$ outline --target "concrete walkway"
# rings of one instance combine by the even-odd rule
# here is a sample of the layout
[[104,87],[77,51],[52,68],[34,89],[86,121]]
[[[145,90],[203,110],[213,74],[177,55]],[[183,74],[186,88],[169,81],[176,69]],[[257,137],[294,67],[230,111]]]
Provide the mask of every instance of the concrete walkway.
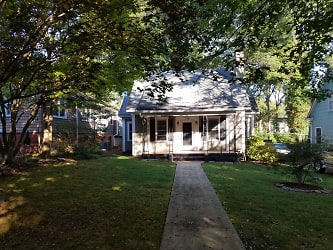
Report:
[[207,177],[202,169],[200,162],[180,162],[177,164],[174,182],[173,186],[161,245],[161,250],[190,250],[203,249],[243,250],[245,249],[238,235],[229,219]]

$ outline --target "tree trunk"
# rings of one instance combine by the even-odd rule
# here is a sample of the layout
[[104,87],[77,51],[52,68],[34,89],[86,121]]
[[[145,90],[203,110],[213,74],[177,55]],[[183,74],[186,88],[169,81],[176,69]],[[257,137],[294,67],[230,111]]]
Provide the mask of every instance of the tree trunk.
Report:
[[267,114],[266,127],[267,125],[266,130],[267,133],[271,132],[271,115],[270,100],[270,96],[265,95],[267,96],[265,98],[265,102],[267,109]]
[[16,145],[16,134],[15,134],[11,132],[8,135],[7,145],[5,147],[5,151],[3,157],[3,163],[8,166],[8,165],[12,165],[12,164],[14,161],[16,155],[17,147],[20,147]]
[[295,167],[297,182],[298,184],[302,184],[303,182],[303,177],[304,167],[305,167],[310,164],[311,164],[311,162],[307,162],[303,164],[298,166],[299,167]]
[[297,167],[296,170],[296,174],[297,182],[298,184],[302,184],[303,182],[303,167]]
[[43,106],[43,125],[44,123],[43,132],[42,151],[42,157],[47,158],[50,156],[52,143],[53,138],[52,137],[53,127],[52,129],[53,117],[53,111],[52,104],[50,103]]

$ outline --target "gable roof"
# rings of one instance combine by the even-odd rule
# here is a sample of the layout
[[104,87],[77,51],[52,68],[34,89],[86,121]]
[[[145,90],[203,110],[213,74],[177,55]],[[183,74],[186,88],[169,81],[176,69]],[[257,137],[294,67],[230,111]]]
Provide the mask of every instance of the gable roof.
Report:
[[[158,75],[154,75],[150,79],[142,81],[135,81],[133,87],[126,110],[126,112],[133,113],[148,113],[152,114],[167,113],[177,114],[192,113],[203,114],[227,112],[239,110],[244,110],[248,112],[258,112],[258,108],[253,97],[249,96],[243,86],[234,83],[230,83],[231,77],[230,73],[220,69],[219,72],[210,70],[182,71],[177,73],[173,71],[164,72]],[[166,83],[172,86],[172,90],[165,93],[166,101],[162,102],[156,97],[150,97],[152,86],[159,86]]]
[[120,109],[119,108],[118,116],[121,117],[129,117],[131,116],[130,113],[126,112],[126,109],[128,105],[130,98],[129,100],[129,96],[123,96],[123,97]]
[[[313,114],[315,111],[319,103],[323,102],[323,101],[327,100],[327,98],[324,100],[318,101],[318,99],[314,99],[314,100],[311,105],[311,107],[308,113],[307,118],[310,119],[312,118]],[[332,81],[325,83],[323,87],[324,89],[332,91],[332,95],[333,93],[333,81]]]

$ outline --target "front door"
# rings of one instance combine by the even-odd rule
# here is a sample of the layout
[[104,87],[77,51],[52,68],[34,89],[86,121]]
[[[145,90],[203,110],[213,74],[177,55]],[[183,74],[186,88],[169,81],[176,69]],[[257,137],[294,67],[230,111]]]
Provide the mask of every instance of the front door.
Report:
[[184,122],[183,125],[183,146],[192,146],[192,122]]

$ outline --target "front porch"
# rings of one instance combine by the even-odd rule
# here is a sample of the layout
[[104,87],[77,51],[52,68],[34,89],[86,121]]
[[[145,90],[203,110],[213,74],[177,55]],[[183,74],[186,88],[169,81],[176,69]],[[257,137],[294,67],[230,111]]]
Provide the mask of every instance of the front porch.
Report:
[[190,159],[206,160],[209,159],[223,161],[226,159],[239,159],[241,154],[245,153],[245,138],[252,134],[253,126],[252,117],[247,117],[245,112],[237,112],[227,114],[187,116],[132,116],[132,122],[133,126],[132,151],[133,155],[138,157],[142,156],[152,158],[171,158],[175,160],[181,159],[185,160]]

